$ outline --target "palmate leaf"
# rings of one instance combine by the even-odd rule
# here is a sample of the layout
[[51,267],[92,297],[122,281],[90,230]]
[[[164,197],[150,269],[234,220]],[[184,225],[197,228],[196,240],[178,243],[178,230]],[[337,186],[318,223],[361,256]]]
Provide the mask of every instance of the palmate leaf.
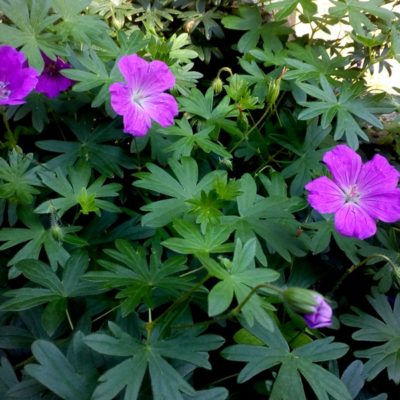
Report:
[[259,240],[261,237],[265,242],[265,244],[271,252],[276,252],[289,262],[292,254],[300,257],[306,255],[306,250],[305,241],[307,240],[306,236],[296,237],[295,233],[299,225],[292,215],[292,209],[298,205],[298,201],[294,196],[290,199],[283,195],[278,195],[274,194],[269,197],[263,197],[257,194],[257,190],[256,181],[248,174],[244,174],[240,180],[242,194],[237,197],[237,201],[239,216],[232,215],[221,217],[221,221],[235,228],[235,237],[246,243],[251,238],[256,238],[256,257],[262,264],[267,265],[267,260]]
[[117,289],[116,298],[122,299],[121,311],[124,316],[132,312],[140,304],[144,303],[151,308],[161,305],[168,301],[179,297],[182,292],[191,288],[190,279],[178,275],[187,269],[185,257],[177,256],[168,257],[166,261],[161,261],[161,250],[159,245],[152,245],[153,250],[148,263],[145,250],[140,247],[134,247],[126,240],[118,239],[115,243],[116,249],[109,249],[103,250],[112,260],[99,259],[98,263],[107,271],[93,271],[86,274],[85,279],[98,284],[107,289]]
[[334,56],[330,55],[325,47],[320,46],[316,47],[304,47],[294,43],[288,43],[288,56],[285,60],[285,64],[289,69],[284,76],[285,81],[295,79],[300,81],[316,79],[319,80],[320,76],[323,75],[327,77],[336,76],[343,78],[347,78],[356,77],[356,72],[354,71],[344,69],[349,63],[349,58],[336,54]]
[[207,225],[203,234],[197,225],[191,222],[181,220],[177,220],[173,222],[173,227],[182,238],[169,238],[161,243],[164,246],[172,250],[182,254],[207,255],[211,253],[218,253],[231,252],[233,249],[233,243],[230,242],[226,243],[233,230],[231,226],[217,225]]
[[359,141],[358,136],[368,142],[368,137],[357,122],[357,118],[361,119],[377,128],[382,129],[383,125],[374,113],[379,111],[378,105],[371,103],[371,99],[363,97],[365,90],[363,86],[358,84],[352,85],[346,83],[341,86],[339,97],[337,97],[332,87],[325,77],[321,74],[320,81],[321,88],[307,83],[296,83],[300,88],[309,95],[320,100],[309,102],[300,102],[306,109],[300,112],[298,118],[301,120],[309,120],[321,115],[321,128],[326,129],[336,118],[336,128],[334,134],[334,139],[338,140],[345,136],[347,144],[356,150],[359,145]]
[[208,361],[208,352],[218,348],[225,342],[221,336],[208,334],[200,336],[198,331],[186,329],[184,333],[171,337],[163,338],[159,336],[156,329],[147,342],[140,340],[131,336],[113,323],[109,321],[109,328],[114,336],[102,333],[94,333],[87,336],[84,341],[90,348],[102,354],[117,356],[130,357],[105,372],[99,379],[99,383],[93,394],[92,400],[114,400],[119,392],[125,389],[125,399],[134,400],[138,399],[144,376],[148,369],[154,400],[183,400],[189,397],[196,396],[195,390],[167,360],[178,360],[189,363],[195,366],[210,369],[211,365]]
[[147,204],[141,209],[148,212],[142,219],[142,224],[146,226],[157,228],[166,225],[176,218],[184,214],[192,207],[186,201],[196,199],[203,191],[207,193],[212,189],[216,180],[225,173],[222,171],[212,171],[199,180],[198,166],[196,161],[192,158],[184,157],[179,161],[172,159],[168,162],[175,177],[164,169],[154,164],[146,164],[150,172],[142,172],[134,175],[140,179],[133,183],[134,186],[153,191],[167,196],[171,198]]
[[[242,5],[238,10],[238,16],[229,15],[222,18],[222,24],[229,29],[247,31],[240,39],[238,43],[238,50],[242,53],[246,53],[252,49],[256,48],[261,36],[265,43],[273,50],[278,50],[283,47],[281,42],[279,36],[291,34],[292,30],[283,24],[283,21],[271,21],[267,24],[263,24],[262,18],[258,7]],[[295,2],[291,1],[289,2],[292,4]]]
[[87,269],[89,260],[87,254],[82,251],[76,251],[68,260],[64,267],[61,280],[57,275],[49,266],[37,260],[29,259],[25,259],[21,261],[16,265],[16,269],[24,274],[24,276],[37,286],[33,287],[25,287],[6,291],[3,295],[10,298],[1,304],[0,310],[5,311],[20,311],[27,310],[42,304],[47,304],[42,315],[42,324],[48,334],[52,335],[60,324],[65,319],[68,298],[83,297],[101,292],[97,286],[89,282],[82,280],[82,276]]
[[353,310],[357,315],[346,314],[341,317],[342,322],[349,326],[360,328],[351,336],[354,340],[370,342],[385,342],[382,345],[355,352],[355,356],[368,359],[364,369],[365,374],[368,380],[372,380],[385,369],[387,370],[388,378],[398,384],[400,383],[400,295],[397,295],[393,308],[390,305],[386,295],[379,294],[377,290],[372,290],[372,296],[367,297],[368,301],[379,316],[379,319],[354,308]]
[[[208,298],[208,312],[209,316],[215,316],[227,310],[230,306],[234,296],[238,305],[244,301],[254,288],[261,284],[274,281],[279,278],[279,273],[270,269],[262,268],[255,268],[255,263],[256,243],[255,239],[251,239],[243,245],[239,240],[237,240],[234,254],[232,262],[228,262],[228,266],[224,267],[211,258],[199,255],[199,259],[211,275],[216,277],[221,280],[210,291]],[[242,308],[241,311],[244,318],[251,327],[255,320],[266,329],[273,330],[273,323],[271,317],[266,311],[267,305],[263,303],[262,297],[255,292]]]
[[350,24],[355,32],[356,33],[363,36],[366,34],[365,30],[370,31],[375,31],[378,27],[372,22],[371,17],[378,18],[388,22],[392,21],[396,18],[394,13],[390,10],[382,6],[385,4],[385,0],[370,0],[364,1],[352,0],[338,1],[334,0],[330,1],[335,5],[328,10],[330,15],[341,19],[347,17]]
[[304,15],[309,19],[317,12],[317,6],[313,0],[277,0],[275,1],[271,1],[264,6],[267,11],[273,11],[276,20],[280,21],[281,20],[285,20],[288,16],[294,12],[300,4]]
[[189,96],[185,97],[180,97],[178,100],[181,105],[180,111],[185,111],[193,115],[199,121],[198,124],[200,130],[212,127],[211,137],[217,137],[221,129],[226,131],[234,135],[239,136],[242,134],[235,121],[228,118],[237,117],[238,113],[237,107],[233,104],[230,104],[230,100],[228,96],[225,96],[218,104],[214,106],[214,91],[210,87],[204,95],[198,88],[193,88]]
[[0,198],[4,198],[14,203],[25,204],[31,204],[33,200],[33,195],[40,193],[34,186],[42,186],[41,180],[37,177],[35,169],[31,168],[32,162],[33,154],[22,154],[13,149],[9,154],[9,159],[8,163],[2,158],[0,158]]
[[61,217],[67,210],[79,204],[81,213],[86,215],[92,212],[99,214],[100,209],[111,212],[118,213],[121,209],[109,201],[101,199],[106,197],[114,197],[118,196],[118,192],[122,187],[122,185],[115,183],[104,184],[106,178],[102,175],[90,184],[91,176],[91,168],[85,164],[77,166],[69,171],[69,181],[62,170],[58,168],[55,173],[47,171],[39,174],[43,183],[54,191],[62,196],[54,199],[45,201],[36,208],[35,213],[44,214],[50,213],[55,209]]
[[[63,266],[69,257],[69,253],[63,246],[63,242],[58,239],[54,234],[53,230],[44,226],[37,215],[33,213],[30,207],[23,207],[18,212],[19,219],[28,228],[0,228],[0,240],[5,242],[0,246],[0,250],[5,250],[21,244],[27,242],[22,248],[17,251],[8,263],[11,266],[24,259],[38,259],[42,250],[44,250],[53,269],[56,270],[58,265]],[[62,233],[60,236],[63,240],[67,240],[68,234],[80,230],[80,227],[70,226],[59,227]],[[11,275],[20,274],[14,268]]]
[[328,400],[332,398],[338,400],[352,400],[351,396],[343,382],[333,374],[316,363],[337,359],[343,356],[348,350],[348,346],[342,343],[333,343],[333,337],[315,340],[308,344],[298,347],[291,351],[288,344],[276,326],[272,332],[264,329],[258,323],[251,327],[247,326],[244,327],[265,345],[246,345],[242,344],[231,346],[222,351],[222,355],[229,360],[245,362],[247,363],[238,376],[238,383],[245,382],[261,372],[280,365],[270,396],[270,400],[291,400],[296,399],[307,400],[301,379],[305,379],[319,400]]
[[126,137],[116,125],[115,121],[105,125],[100,125],[93,130],[92,121],[87,118],[80,118],[79,122],[72,120],[67,121],[67,124],[78,141],[66,141],[50,140],[38,141],[34,144],[41,149],[62,154],[46,162],[46,166],[51,169],[69,167],[80,161],[88,164],[103,175],[112,178],[114,174],[120,177],[123,177],[123,168],[130,169],[134,167],[134,162],[130,156],[119,146],[115,146],[107,143],[122,140]]
[[109,99],[109,86],[113,81],[113,77],[111,77],[107,67],[94,50],[90,48],[84,48],[83,52],[80,54],[71,53],[69,58],[73,66],[73,68],[63,70],[61,74],[76,82],[72,89],[77,92],[85,92],[100,87],[97,91],[95,96],[91,104],[92,107],[98,107]]
[[175,158],[179,159],[183,156],[190,156],[193,151],[193,149],[200,148],[206,153],[212,152],[222,157],[229,159],[232,157],[230,153],[224,149],[222,145],[211,140],[209,136],[213,129],[212,127],[207,127],[195,133],[193,132],[193,128],[187,119],[183,118],[182,120],[178,120],[175,125],[162,131],[163,134],[169,136],[175,136],[182,137],[166,148],[165,151],[172,152]]
[[96,44],[96,46],[107,50],[115,55],[118,48],[108,34],[108,25],[97,15],[84,14],[86,7],[92,2],[89,0],[52,0],[52,7],[57,14],[61,16],[61,21],[55,27],[58,34],[66,41],[70,40],[71,38],[76,41],[90,45]]
[[[301,195],[304,191],[304,187],[306,183],[310,182],[315,175],[322,175],[323,171],[323,167],[320,163],[323,155],[326,151],[326,149],[319,149],[319,147],[330,131],[330,127],[323,129],[318,125],[315,119],[307,128],[307,130],[303,145],[295,149],[298,156],[300,156],[281,172],[284,178],[289,178],[294,177],[290,185],[290,195]],[[286,148],[286,143],[291,151],[294,145],[296,147],[295,143],[283,142],[277,138],[278,142]]]
[[56,345],[46,340],[38,340],[33,343],[32,348],[33,355],[37,363],[31,363],[25,366],[24,371],[36,381],[64,400],[90,400],[96,383],[96,376],[95,363],[89,349],[83,343],[83,334],[79,330],[72,338],[66,355],[64,355]]
[[10,19],[14,26],[7,25],[4,23],[0,23],[0,42],[10,45],[17,48],[22,47],[21,49],[28,59],[29,63],[32,67],[36,68],[39,73],[43,70],[44,62],[40,50],[44,51],[48,56],[54,56],[54,48],[58,46],[54,42],[56,39],[45,32],[47,28],[51,26],[59,19],[59,15],[48,15],[52,2],[51,0],[34,0],[30,1],[22,0],[0,0],[0,10]]

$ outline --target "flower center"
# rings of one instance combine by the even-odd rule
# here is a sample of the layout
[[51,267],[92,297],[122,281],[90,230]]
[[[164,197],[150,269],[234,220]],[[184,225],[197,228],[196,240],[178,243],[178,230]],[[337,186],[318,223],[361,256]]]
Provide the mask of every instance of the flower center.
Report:
[[131,99],[134,104],[142,108],[143,108],[142,101],[144,97],[142,92],[139,90],[133,90],[131,94]]
[[58,74],[58,68],[55,62],[50,61],[47,65],[46,63],[45,70],[46,74],[50,76],[54,76]]
[[345,202],[348,203],[350,203],[349,202],[358,204],[358,203],[360,199],[361,195],[358,188],[357,184],[352,184],[345,192]]
[[0,82],[0,100],[6,99],[10,96],[11,92],[11,90],[7,89],[9,82],[1,81]]

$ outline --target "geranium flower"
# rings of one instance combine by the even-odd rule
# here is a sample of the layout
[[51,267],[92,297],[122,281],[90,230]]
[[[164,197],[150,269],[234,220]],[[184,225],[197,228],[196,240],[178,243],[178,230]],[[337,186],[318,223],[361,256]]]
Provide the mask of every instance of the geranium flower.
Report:
[[146,134],[150,128],[153,120],[163,127],[172,126],[174,117],[178,114],[178,108],[177,103],[174,97],[164,91],[173,87],[175,83],[175,77],[165,63],[160,61],[156,61],[148,62],[136,55],[128,55],[121,58],[118,63],[118,67],[126,81],[125,83],[115,83],[110,85],[111,105],[114,111],[118,114],[123,116],[124,132],[137,136],[142,136]]
[[304,187],[309,191],[308,198],[310,205],[320,213],[335,213],[334,221],[337,231],[343,235],[363,239],[373,236],[376,232],[376,220],[391,223],[400,220],[400,191],[397,187],[400,174],[383,156],[375,155],[373,159],[363,164],[359,155],[346,145],[338,145],[333,150],[329,151],[324,155],[323,160],[332,175],[332,180],[325,176],[315,179]]
[[35,87],[37,83],[37,72],[34,68],[27,66],[26,58],[23,53],[8,45],[2,45],[0,48],[0,105],[16,105],[25,103],[25,98]]
[[328,327],[332,325],[332,309],[328,303],[324,299],[322,296],[317,294],[314,298],[316,304],[312,313],[303,314],[303,318],[308,326],[313,329],[325,327]]
[[36,88],[36,91],[45,94],[48,98],[53,98],[58,96],[60,92],[67,90],[73,83],[72,80],[60,74],[61,70],[70,68],[72,66],[70,64],[65,62],[58,57],[54,60],[52,60],[43,53],[42,54],[43,59],[45,64],[42,74],[39,76],[38,81]]

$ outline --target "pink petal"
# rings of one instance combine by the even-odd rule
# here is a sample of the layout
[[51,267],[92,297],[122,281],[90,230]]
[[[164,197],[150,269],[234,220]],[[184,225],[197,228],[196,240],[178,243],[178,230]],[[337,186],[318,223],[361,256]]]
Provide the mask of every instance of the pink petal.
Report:
[[345,198],[344,194],[338,186],[331,180],[324,176],[316,179],[308,183],[305,187],[309,192],[308,197],[308,201],[312,207],[321,213],[333,213],[340,209],[344,204]]
[[150,72],[146,82],[149,88],[152,90],[161,92],[172,88],[175,84],[175,77],[169,68],[167,64],[161,61],[155,60],[150,63]]
[[362,166],[358,179],[358,185],[360,192],[362,195],[381,194],[386,191],[391,191],[397,187],[400,174],[394,167],[390,165],[386,158],[378,154]]
[[174,118],[178,113],[178,105],[174,97],[166,93],[161,93],[156,96],[147,97],[142,100],[141,103],[146,112],[149,116],[163,127],[171,126],[174,122]]
[[130,89],[129,87],[122,83],[115,83],[110,85],[109,89],[111,96],[111,106],[116,113],[123,116],[124,132],[137,136],[142,136],[146,134],[151,126],[151,120],[147,111],[137,104],[132,101]]
[[154,94],[156,92],[161,92],[174,86],[175,82],[175,77],[164,62],[160,61],[156,61],[148,62],[135,54],[134,55],[122,56],[118,63],[118,66],[128,85],[132,89],[139,90],[146,95]]
[[138,106],[132,105],[132,106],[128,113],[124,114],[123,117],[124,128],[124,132],[131,134],[134,136],[142,136],[146,135],[152,124],[151,120],[146,111],[142,109]]
[[396,188],[389,192],[385,192],[380,194],[371,194],[365,197],[363,196],[360,201],[360,206],[373,218],[378,219],[384,222],[391,223],[400,220],[400,190]]
[[114,83],[110,85],[109,90],[111,97],[111,105],[113,109],[117,114],[122,115],[129,112],[129,110],[132,106],[132,102],[131,97],[130,90],[125,84],[121,83]]
[[323,160],[331,173],[335,182],[343,189],[345,189],[356,182],[361,169],[362,162],[360,156],[356,152],[346,145],[339,145],[324,155]]
[[376,233],[376,224],[373,218],[359,205],[352,203],[348,203],[335,213],[335,227],[338,232],[345,236],[354,237],[360,239],[365,239],[372,236]]

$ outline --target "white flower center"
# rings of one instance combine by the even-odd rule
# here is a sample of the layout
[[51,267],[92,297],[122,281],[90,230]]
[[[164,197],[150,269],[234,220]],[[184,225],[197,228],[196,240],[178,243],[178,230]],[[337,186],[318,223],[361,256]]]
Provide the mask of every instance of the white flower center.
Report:
[[11,90],[7,89],[9,82],[1,81],[0,82],[0,100],[6,99],[10,96],[11,92]]
[[141,102],[142,101],[144,97],[142,92],[139,90],[133,90],[131,94],[131,99],[134,104],[142,108],[143,108],[143,106]]
[[345,202],[348,203],[353,203],[358,204],[361,197],[361,193],[360,192],[357,184],[354,184],[350,186],[345,191]]

